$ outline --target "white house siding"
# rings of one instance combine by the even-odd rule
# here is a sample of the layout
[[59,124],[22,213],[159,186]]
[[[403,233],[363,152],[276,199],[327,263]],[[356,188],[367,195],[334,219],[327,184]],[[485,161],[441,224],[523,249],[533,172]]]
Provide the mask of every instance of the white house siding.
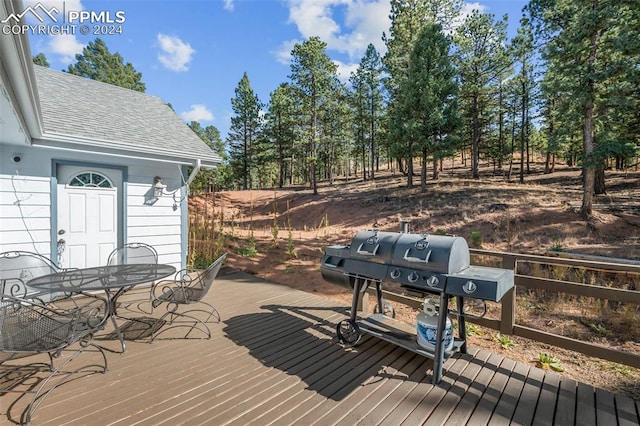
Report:
[[[183,267],[184,254],[182,248],[182,205],[187,201],[181,197],[184,192],[179,165],[126,157],[107,156],[24,146],[19,147],[3,144],[0,139],[0,252],[14,250],[26,250],[36,252],[56,260],[56,256],[51,256],[51,186],[52,160],[82,164],[99,166],[126,167],[125,195],[127,217],[123,219],[125,242],[142,242],[150,244],[158,250],[159,262],[175,265],[178,269]],[[152,188],[154,176],[160,176],[167,187],[163,196],[153,205],[145,204]],[[22,161],[18,164],[12,162],[11,157],[15,151],[22,153]]]
[[[51,227],[50,158],[37,151],[26,146],[17,146],[0,144],[0,252],[15,250],[21,250],[35,252],[50,257],[51,246],[50,241]],[[11,161],[15,153],[20,153],[21,160],[18,164]]]
[[[147,162],[143,164],[138,164],[128,168],[127,205],[127,212],[128,220],[126,233],[128,242],[143,242],[151,245],[158,251],[159,262],[173,264],[179,268],[184,257],[182,250],[182,205],[187,202],[183,197],[184,191],[179,165]],[[155,176],[159,176],[166,187],[163,191],[163,195],[152,205],[144,204],[151,198],[153,185]]]

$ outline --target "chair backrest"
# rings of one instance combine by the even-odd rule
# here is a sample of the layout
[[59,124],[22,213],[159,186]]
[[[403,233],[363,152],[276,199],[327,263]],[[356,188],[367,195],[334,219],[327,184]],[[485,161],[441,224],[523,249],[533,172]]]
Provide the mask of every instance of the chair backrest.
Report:
[[221,268],[223,263],[227,256],[227,253],[224,253],[209,266],[198,276],[196,280],[197,284],[201,289],[201,293],[197,295],[200,300],[205,296],[211,287]]
[[156,250],[151,246],[144,243],[129,243],[121,247],[116,249],[109,255],[108,262],[109,265],[138,264],[155,264],[158,260],[158,255]]
[[33,278],[58,272],[59,268],[49,259],[39,254],[25,251],[9,251],[0,253],[0,284],[2,287],[2,294],[7,294],[18,297],[26,295],[30,290],[26,285],[29,280]]

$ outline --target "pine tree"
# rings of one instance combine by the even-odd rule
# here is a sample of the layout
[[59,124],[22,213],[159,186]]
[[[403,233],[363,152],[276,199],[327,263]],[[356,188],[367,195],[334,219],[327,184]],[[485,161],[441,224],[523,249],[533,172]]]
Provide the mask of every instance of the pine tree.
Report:
[[319,121],[323,103],[328,100],[328,94],[337,79],[337,66],[329,57],[326,52],[326,43],[314,36],[303,42],[295,45],[292,51],[291,72],[290,77],[300,100],[301,109],[307,120],[307,128],[304,136],[308,141],[308,148],[307,155],[309,170],[309,179],[314,195],[318,194],[316,169],[317,163],[317,157],[316,146],[318,142]]
[[278,175],[277,179],[279,189],[284,187],[287,174],[287,161],[292,162],[294,147],[296,139],[296,108],[293,90],[291,86],[287,83],[282,83],[270,95],[270,101],[268,107],[268,111],[265,117],[265,133],[274,147],[277,164]]
[[461,82],[460,94],[461,98],[461,110],[471,138],[471,169],[474,180],[479,178],[479,164],[481,144],[484,140],[491,119],[492,107],[501,79],[511,64],[506,49],[506,38],[507,16],[496,22],[492,14],[484,14],[474,10],[466,20],[463,25],[458,28],[454,37],[456,48],[455,58]]
[[410,57],[408,78],[401,87],[399,91],[403,114],[402,118],[409,130],[410,150],[408,154],[412,157],[420,152],[422,158],[421,189],[426,192],[427,158],[429,154],[437,158],[438,145],[453,132],[458,123],[456,99],[457,87],[455,79],[456,71],[451,62],[449,54],[450,44],[448,39],[442,32],[441,26],[436,24],[426,24],[419,34],[413,51]]
[[122,57],[119,53],[111,54],[108,48],[102,39],[98,38],[93,42],[89,42],[83,50],[82,54],[76,54],[76,64],[69,66],[67,71],[72,74],[107,83],[137,91],[142,92],[146,91],[146,86],[141,80],[142,74],[137,72],[131,63],[125,63]]
[[254,147],[260,133],[262,124],[260,114],[262,105],[252,88],[246,71],[235,90],[235,97],[231,99],[232,108],[235,115],[231,119],[231,124],[227,138],[227,143],[229,148],[230,164],[236,177],[242,180],[242,189],[246,189],[253,188],[252,176],[256,153]]
[[51,67],[44,53],[39,53],[39,54],[33,57],[33,62],[34,64],[42,66],[47,68]]
[[561,108],[571,113],[556,116],[554,131],[570,135],[580,132],[582,143],[581,158],[583,170],[583,188],[581,214],[586,220],[592,216],[593,203],[595,192],[604,192],[604,170],[608,157],[626,145],[617,142],[626,139],[637,146],[638,140],[622,129],[627,128],[626,123],[633,122],[633,110],[638,104],[633,87],[638,87],[638,59],[640,55],[640,42],[637,37],[640,27],[640,10],[636,2],[609,0],[532,0],[527,8],[535,27],[537,37],[544,43],[542,51],[546,67],[544,89],[549,103],[552,99],[556,108]]
[[[363,135],[366,135],[366,143],[368,147],[370,174],[369,178],[374,179],[377,165],[379,139],[378,135],[381,124],[383,109],[382,63],[381,58],[374,45],[369,44],[357,70],[354,82],[362,94],[361,98]],[[364,152],[363,154],[363,169],[365,165]]]

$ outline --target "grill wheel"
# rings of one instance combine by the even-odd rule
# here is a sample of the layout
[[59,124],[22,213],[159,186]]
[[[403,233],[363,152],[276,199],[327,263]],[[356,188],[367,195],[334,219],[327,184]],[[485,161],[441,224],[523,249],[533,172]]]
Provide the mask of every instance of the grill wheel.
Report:
[[346,319],[339,322],[336,327],[336,331],[339,342],[344,345],[350,347],[355,346],[359,342],[361,337],[361,333],[359,327],[356,322],[350,319]]

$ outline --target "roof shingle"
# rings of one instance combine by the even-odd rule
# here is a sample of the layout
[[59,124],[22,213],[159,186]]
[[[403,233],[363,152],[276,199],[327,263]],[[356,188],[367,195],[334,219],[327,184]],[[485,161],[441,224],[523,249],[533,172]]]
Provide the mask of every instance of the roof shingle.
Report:
[[191,160],[200,159],[207,165],[220,164],[220,157],[214,152],[159,98],[142,93],[63,72],[52,70],[38,65],[34,66],[44,128],[44,138],[52,135],[67,137],[74,140],[95,140],[107,144],[112,148],[147,153],[155,151],[163,154]]

